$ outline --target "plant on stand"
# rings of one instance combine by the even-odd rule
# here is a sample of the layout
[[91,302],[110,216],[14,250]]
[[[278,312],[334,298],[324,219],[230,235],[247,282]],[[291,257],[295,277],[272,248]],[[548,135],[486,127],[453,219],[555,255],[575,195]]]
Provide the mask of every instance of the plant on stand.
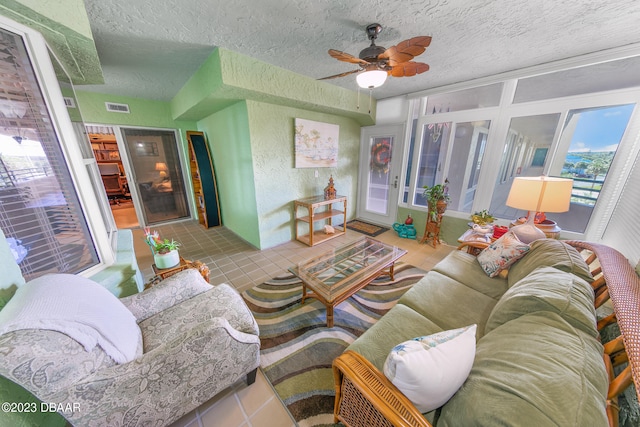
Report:
[[161,239],[158,232],[156,231],[151,232],[149,228],[144,228],[145,240],[151,249],[154,258],[154,262],[157,268],[162,269],[170,268],[174,267],[180,263],[180,258],[178,249],[181,244],[172,239]]
[[444,184],[437,184],[433,186],[424,186],[423,197],[426,197],[428,208],[428,218],[432,221],[438,221],[438,215],[442,215],[446,210],[447,206],[450,201],[450,197],[448,191],[448,179],[445,179]]

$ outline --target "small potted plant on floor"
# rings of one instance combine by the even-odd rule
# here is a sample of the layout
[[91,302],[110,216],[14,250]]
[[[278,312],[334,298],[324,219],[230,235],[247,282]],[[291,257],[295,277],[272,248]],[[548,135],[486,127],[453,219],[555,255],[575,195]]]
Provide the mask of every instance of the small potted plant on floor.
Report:
[[150,232],[149,228],[145,228],[145,240],[151,249],[154,257],[154,262],[157,268],[162,269],[171,268],[177,266],[180,262],[180,258],[178,249],[181,244],[172,239],[161,239],[157,231]]
[[448,179],[445,179],[444,184],[437,184],[433,186],[424,186],[423,197],[427,198],[428,210],[428,218],[432,221],[437,221],[438,215],[442,215],[446,210],[447,206],[450,201],[450,197],[448,191]]

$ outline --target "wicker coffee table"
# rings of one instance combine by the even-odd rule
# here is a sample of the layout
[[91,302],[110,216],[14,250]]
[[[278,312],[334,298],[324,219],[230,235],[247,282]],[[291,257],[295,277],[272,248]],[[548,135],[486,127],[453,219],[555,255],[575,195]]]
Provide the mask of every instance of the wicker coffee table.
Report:
[[316,298],[324,304],[327,310],[326,321],[328,327],[333,327],[334,319],[334,307],[348,298],[364,287],[381,274],[388,274],[393,281],[394,277],[394,263],[408,251],[386,244],[371,238],[365,238],[341,247],[332,249],[308,260],[304,261],[288,269],[302,280],[302,304],[306,298]]

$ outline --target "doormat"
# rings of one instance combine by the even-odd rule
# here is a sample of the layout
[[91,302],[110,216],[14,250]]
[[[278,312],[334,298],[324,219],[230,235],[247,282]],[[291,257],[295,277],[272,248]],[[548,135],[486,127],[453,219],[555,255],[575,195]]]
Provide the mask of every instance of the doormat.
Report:
[[312,298],[301,304],[302,285],[300,280],[288,272],[246,291],[242,295],[252,312],[259,326],[261,344],[260,361],[262,371],[299,426],[312,427],[322,427],[333,426],[333,411],[335,399],[335,386],[332,369],[332,360],[342,353],[348,345],[368,329],[384,314],[394,306],[399,298],[427,273],[423,270],[401,262],[396,264],[394,281],[390,281],[389,276],[380,276],[360,291],[335,307],[335,323],[333,328],[326,327],[326,307],[319,301]]
[[352,220],[347,222],[347,227],[348,229],[362,233],[372,237],[374,237],[385,232],[389,230],[389,228],[373,224],[360,220]]

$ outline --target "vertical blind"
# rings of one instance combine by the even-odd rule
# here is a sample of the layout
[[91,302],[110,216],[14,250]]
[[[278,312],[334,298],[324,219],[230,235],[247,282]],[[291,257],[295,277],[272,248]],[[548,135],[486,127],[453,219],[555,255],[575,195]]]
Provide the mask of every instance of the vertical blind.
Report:
[[0,29],[0,226],[27,281],[44,274],[57,272],[76,273],[98,263],[98,258],[67,165],[22,38],[16,34]]
[[615,208],[604,233],[603,238],[603,242],[613,246],[624,254],[630,261],[634,265],[640,266],[640,240],[634,237],[637,233],[630,230],[638,228],[638,216],[640,205],[640,169],[640,152],[636,158],[629,176],[625,183],[620,197],[616,203]]

